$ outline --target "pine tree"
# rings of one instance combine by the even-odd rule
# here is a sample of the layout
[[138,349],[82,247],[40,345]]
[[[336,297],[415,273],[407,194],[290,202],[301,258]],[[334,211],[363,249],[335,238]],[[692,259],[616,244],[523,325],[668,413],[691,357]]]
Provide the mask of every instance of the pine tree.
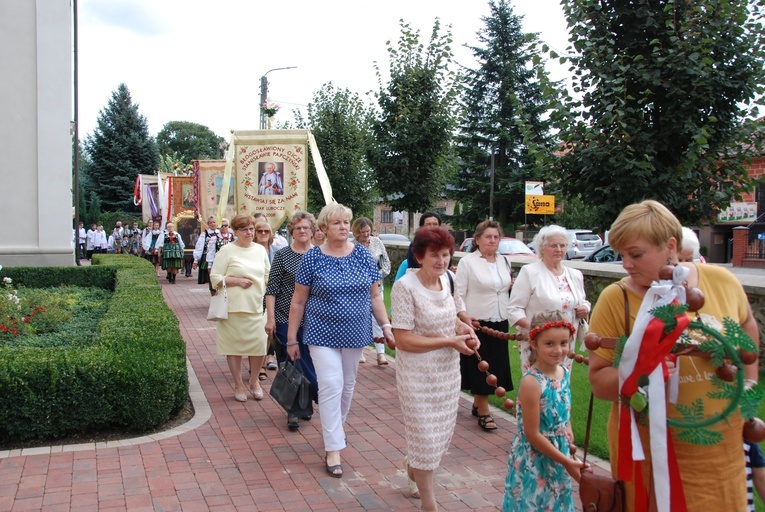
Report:
[[90,160],[89,173],[93,192],[98,195],[103,211],[137,211],[132,201],[133,187],[137,174],[155,174],[158,166],[158,153],[155,139],[149,135],[146,118],[139,113],[137,104],[133,104],[127,87],[123,82],[112,95],[107,107],[100,112],[94,132],[86,138],[85,149]]
[[[490,14],[482,18],[486,26],[478,32],[478,40],[482,45],[471,49],[478,63],[478,68],[465,70],[465,85],[461,96],[462,112],[457,143],[460,164],[455,177],[453,195],[463,203],[463,215],[450,221],[468,229],[490,216],[509,227],[524,220],[524,185],[527,180],[543,180],[547,177],[542,167],[537,162],[537,153],[550,151],[553,143],[549,133],[549,121],[544,119],[545,107],[542,84],[546,75],[536,51],[537,38],[535,34],[523,34],[520,20],[506,0],[489,2]],[[495,182],[493,212],[489,212],[491,154],[494,150]]]

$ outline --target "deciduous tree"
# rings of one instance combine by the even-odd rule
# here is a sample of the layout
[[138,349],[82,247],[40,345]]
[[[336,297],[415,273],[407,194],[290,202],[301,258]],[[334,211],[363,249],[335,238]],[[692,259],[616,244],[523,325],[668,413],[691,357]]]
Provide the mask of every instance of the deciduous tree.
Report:
[[762,1],[699,0],[640,0],[625,2],[605,0],[566,0],[564,7],[571,33],[574,93],[582,99],[564,98],[554,118],[560,126],[565,155],[560,159],[562,184],[598,206],[603,227],[609,225],[625,205],[650,197],[663,202],[687,224],[713,218],[718,210],[752,186],[746,172],[746,158],[753,150],[761,152],[762,135],[755,136],[756,126],[752,121],[750,107],[760,99],[765,76],[763,54]]
[[112,95],[106,108],[100,112],[94,132],[86,138],[85,146],[90,162],[88,173],[91,181],[92,190],[99,198],[103,211],[138,211],[132,200],[133,188],[137,174],[155,174],[157,170],[158,154],[155,139],[149,135],[146,118],[138,112],[138,104],[133,104],[127,87],[123,82]]
[[[372,216],[375,197],[374,183],[365,157],[368,127],[367,110],[359,96],[346,89],[338,89],[331,83],[325,83],[307,106],[307,119],[303,119],[296,111],[296,122],[299,127],[311,129],[314,135],[332,187],[334,199],[352,209],[355,216]],[[311,158],[308,182],[308,199],[310,210],[319,211],[325,203],[313,162]]]
[[221,148],[220,144],[224,142],[224,138],[217,135],[206,126],[188,121],[170,121],[164,125],[157,135],[157,144],[160,155],[177,155],[181,163],[188,165],[195,159],[215,159],[221,157]]
[[373,115],[371,123],[371,137],[367,153],[370,165],[374,171],[381,194],[393,209],[409,212],[411,229],[414,212],[427,210],[444,191],[449,172],[455,167],[451,145],[455,123],[454,111],[456,99],[455,75],[451,69],[452,62],[451,37],[449,29],[442,36],[440,24],[436,19],[427,48],[420,41],[420,34],[401,20],[401,36],[397,44],[387,43],[390,62],[390,81],[383,85],[381,69],[377,68],[379,91],[375,94],[380,110]]

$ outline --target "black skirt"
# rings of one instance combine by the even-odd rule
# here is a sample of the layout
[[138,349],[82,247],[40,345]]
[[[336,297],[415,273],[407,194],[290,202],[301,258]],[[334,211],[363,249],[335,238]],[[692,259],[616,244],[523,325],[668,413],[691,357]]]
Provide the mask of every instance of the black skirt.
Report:
[[[481,347],[478,351],[482,359],[490,363],[489,372],[497,376],[497,386],[502,386],[508,391],[514,389],[512,381],[509,359],[509,341],[494,337],[477,330],[477,335],[481,343]],[[487,374],[478,369],[478,358],[474,355],[468,356],[460,354],[460,365],[462,381],[461,388],[470,391],[475,395],[494,395],[495,387],[486,383]],[[502,332],[508,332],[508,321],[498,322],[480,321],[481,325]]]

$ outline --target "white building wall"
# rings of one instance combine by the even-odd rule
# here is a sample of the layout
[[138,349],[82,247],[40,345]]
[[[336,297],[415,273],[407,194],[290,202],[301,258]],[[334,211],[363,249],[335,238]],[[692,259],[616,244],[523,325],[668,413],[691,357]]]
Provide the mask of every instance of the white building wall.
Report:
[[65,0],[1,0],[0,6],[0,138],[0,266],[65,266],[74,264],[74,251],[72,233],[72,139],[69,126],[72,119],[72,69],[71,4]]

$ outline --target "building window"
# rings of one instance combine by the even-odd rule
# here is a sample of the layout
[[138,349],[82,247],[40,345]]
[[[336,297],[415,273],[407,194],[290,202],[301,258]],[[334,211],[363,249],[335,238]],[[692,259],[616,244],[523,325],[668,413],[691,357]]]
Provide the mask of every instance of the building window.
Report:
[[381,213],[381,222],[385,224],[389,224],[393,222],[392,210],[382,210]]

